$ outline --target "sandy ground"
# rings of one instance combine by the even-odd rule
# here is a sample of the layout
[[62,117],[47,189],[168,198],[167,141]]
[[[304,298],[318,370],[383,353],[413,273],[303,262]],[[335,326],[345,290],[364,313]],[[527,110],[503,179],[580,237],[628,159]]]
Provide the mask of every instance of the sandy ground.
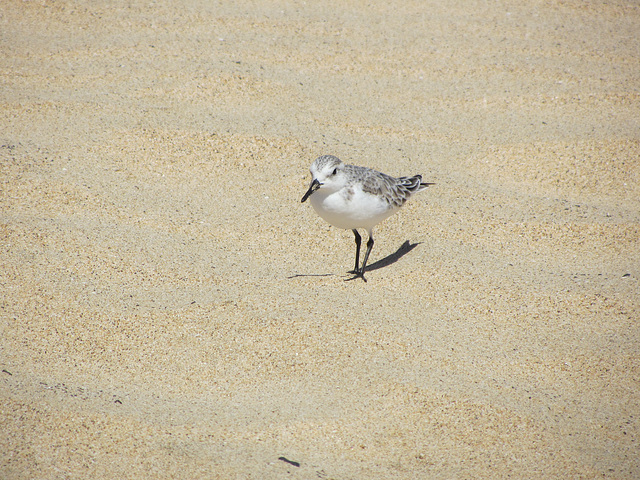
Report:
[[[8,0],[0,8],[0,241],[0,475],[1,479],[174,478],[195,479],[640,478],[640,6],[627,2],[576,1],[456,2],[282,2],[26,1]],[[322,153],[399,176],[419,173],[435,184],[378,227],[367,283],[349,280],[354,251],[352,234],[326,225],[301,198],[309,183],[309,164]]]

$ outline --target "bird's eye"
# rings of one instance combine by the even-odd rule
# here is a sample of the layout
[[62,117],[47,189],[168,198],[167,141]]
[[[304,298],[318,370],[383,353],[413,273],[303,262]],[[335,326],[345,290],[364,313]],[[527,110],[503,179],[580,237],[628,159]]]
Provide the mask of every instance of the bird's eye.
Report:
[[335,168],[332,173],[332,175],[336,175],[337,171],[337,168]]

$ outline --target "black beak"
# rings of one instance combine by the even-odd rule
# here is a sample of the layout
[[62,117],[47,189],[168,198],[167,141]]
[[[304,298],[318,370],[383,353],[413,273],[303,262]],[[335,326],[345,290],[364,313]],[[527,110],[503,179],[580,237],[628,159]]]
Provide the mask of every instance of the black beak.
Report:
[[322,184],[316,179],[314,179],[311,184],[309,188],[302,198],[301,202],[304,203],[310,195],[314,193],[317,189],[319,189]]

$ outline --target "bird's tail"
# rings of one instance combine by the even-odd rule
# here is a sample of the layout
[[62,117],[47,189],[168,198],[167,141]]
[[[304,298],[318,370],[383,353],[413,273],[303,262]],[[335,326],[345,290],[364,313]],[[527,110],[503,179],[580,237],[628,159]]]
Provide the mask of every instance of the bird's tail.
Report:
[[422,175],[416,175],[411,177],[402,177],[399,179],[402,186],[413,193],[416,193],[425,189],[429,186],[435,183],[428,183],[422,182]]

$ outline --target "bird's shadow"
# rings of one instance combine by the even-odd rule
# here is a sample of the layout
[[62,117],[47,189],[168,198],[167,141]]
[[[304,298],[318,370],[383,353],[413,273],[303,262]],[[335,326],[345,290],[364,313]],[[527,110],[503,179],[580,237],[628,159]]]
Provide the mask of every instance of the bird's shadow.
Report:
[[411,251],[422,242],[412,244],[407,240],[399,247],[397,251],[392,253],[385,257],[369,265],[367,265],[366,270],[367,272],[378,269],[386,267],[396,262]]
[[[386,267],[396,262],[401,258],[410,252],[422,242],[412,244],[407,240],[394,252],[383,258],[367,266],[365,271],[375,270]],[[289,279],[300,277],[311,277],[332,276],[336,274],[327,273],[329,274],[297,274],[287,277]]]
[[332,276],[336,276],[336,274],[331,273],[327,273],[325,274],[295,274],[287,277],[285,278],[290,279],[300,277],[321,277]]

